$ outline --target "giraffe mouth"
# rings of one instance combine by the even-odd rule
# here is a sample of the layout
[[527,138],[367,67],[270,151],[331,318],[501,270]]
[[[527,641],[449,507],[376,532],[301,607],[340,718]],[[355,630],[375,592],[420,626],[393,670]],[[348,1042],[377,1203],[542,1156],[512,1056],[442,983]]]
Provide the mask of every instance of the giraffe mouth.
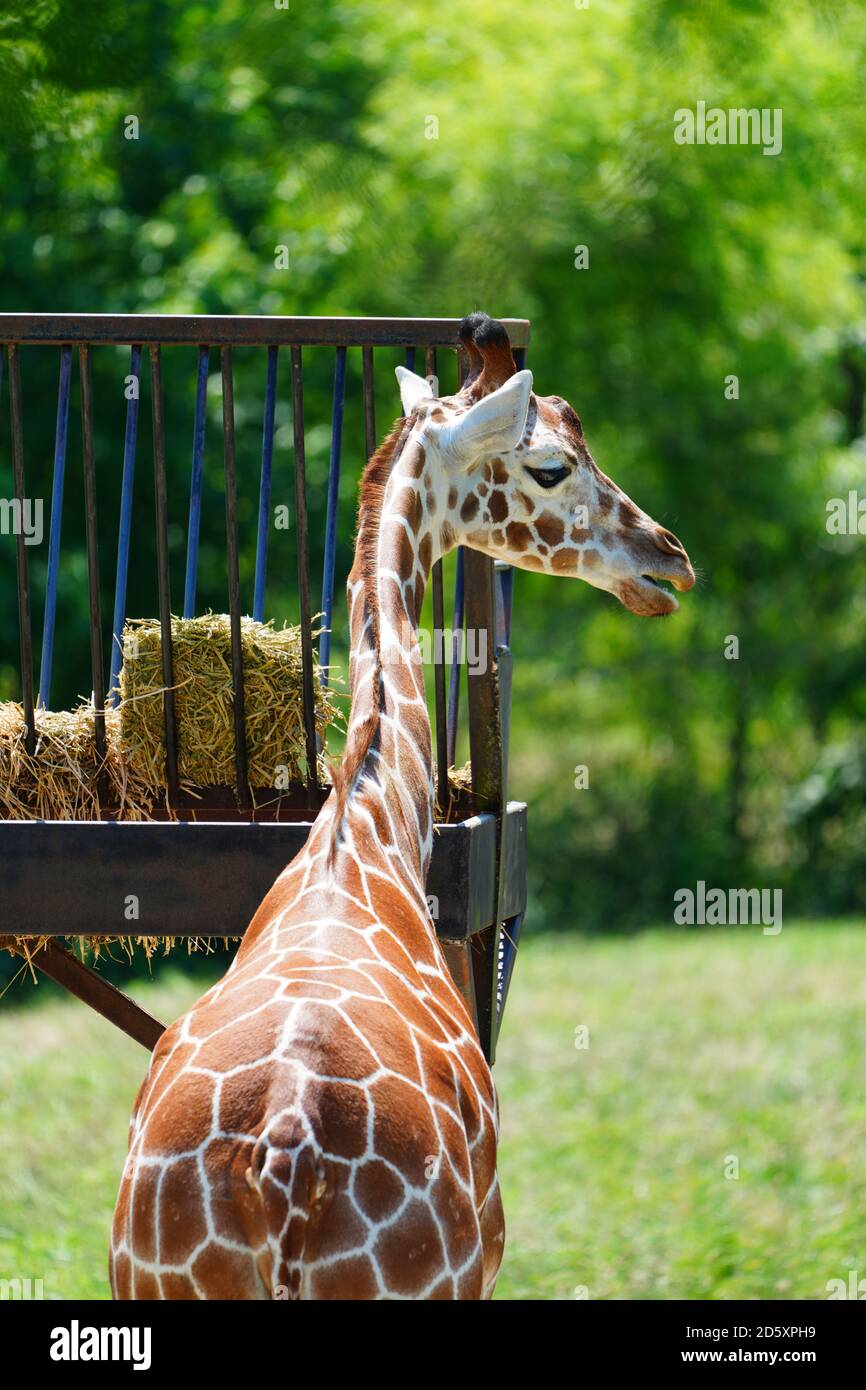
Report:
[[666,577],[658,577],[649,573],[641,573],[641,582],[655,592],[650,596],[654,603],[647,616],[665,616],[678,610],[679,604],[672,589],[680,587],[680,582],[674,579]]
[[648,573],[641,574],[641,579],[673,597],[668,586],[673,584],[673,580],[662,580]]
[[683,592],[690,590],[695,582],[694,572],[689,561],[685,558],[682,567],[678,567],[678,572],[660,573],[654,570],[641,571],[638,584],[623,586],[638,591],[629,595],[636,603],[631,602],[624,596],[623,601],[632,611],[644,616],[665,616],[678,610],[679,604],[672,590]]
[[671,589],[666,585],[673,580],[665,582],[661,579],[649,574],[641,574],[634,578],[630,578],[622,582],[616,595],[630,612],[639,616],[656,617],[666,616],[678,610],[679,604]]

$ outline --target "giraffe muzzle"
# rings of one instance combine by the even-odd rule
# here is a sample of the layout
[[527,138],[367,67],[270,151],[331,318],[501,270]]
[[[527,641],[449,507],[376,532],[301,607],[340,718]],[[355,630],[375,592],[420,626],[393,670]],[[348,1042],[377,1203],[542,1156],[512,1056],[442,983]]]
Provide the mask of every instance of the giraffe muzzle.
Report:
[[659,527],[652,535],[652,550],[647,549],[637,562],[638,574],[623,581],[616,594],[630,611],[640,616],[664,616],[677,610],[679,605],[670,588],[680,592],[687,592],[695,585],[695,574],[685,549],[674,534]]
[[695,574],[685,548],[675,534],[668,530],[659,526],[654,531],[651,537],[654,549],[664,558],[660,564],[654,555],[650,563],[641,567],[641,577],[660,588],[659,581],[669,583],[678,592],[687,592],[695,585]]

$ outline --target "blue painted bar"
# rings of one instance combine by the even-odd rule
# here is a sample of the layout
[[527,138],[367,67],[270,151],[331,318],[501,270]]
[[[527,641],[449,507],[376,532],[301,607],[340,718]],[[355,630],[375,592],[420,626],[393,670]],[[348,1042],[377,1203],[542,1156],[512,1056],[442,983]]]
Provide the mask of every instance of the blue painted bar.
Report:
[[496,567],[497,587],[496,621],[497,625],[496,640],[497,645],[510,646],[511,635],[512,617],[514,570],[511,566]]
[[339,345],[336,349],[332,415],[332,427],[328,485],[322,603],[323,627],[319,641],[319,663],[322,670],[321,680],[325,686],[328,681],[327,667],[330,660],[337,531],[337,523],[343,420],[344,410],[347,348]]
[[256,622],[264,622],[264,600],[266,583],[270,514],[270,506],[277,378],[278,348],[272,345],[268,350],[267,380],[264,412],[262,454],[253,615]]
[[414,372],[416,369],[415,365],[416,361],[416,348],[412,346],[406,349],[405,360],[405,364],[406,368]]
[[109,687],[109,705],[116,706],[119,701],[119,679],[123,653],[122,641],[126,612],[126,602],[131,532],[133,495],[141,374],[141,345],[133,345],[131,349],[130,375],[136,379],[136,393],[128,397],[125,431],[114,604]]
[[207,387],[209,366],[209,347],[200,345],[199,350],[190,495],[186,568],[183,615],[186,619],[195,616],[203,467],[205,439]]
[[61,348],[55,440],[49,544],[38,703],[43,708],[49,708],[52,677],[54,640],[56,624],[56,610],[67,441],[72,359],[72,346],[67,344]]
[[458,547],[456,561],[455,584],[452,623],[452,638],[451,665],[448,698],[447,725],[447,753],[449,766],[455,765],[461,664],[461,643],[463,631],[465,594],[464,561],[465,553],[463,547]]

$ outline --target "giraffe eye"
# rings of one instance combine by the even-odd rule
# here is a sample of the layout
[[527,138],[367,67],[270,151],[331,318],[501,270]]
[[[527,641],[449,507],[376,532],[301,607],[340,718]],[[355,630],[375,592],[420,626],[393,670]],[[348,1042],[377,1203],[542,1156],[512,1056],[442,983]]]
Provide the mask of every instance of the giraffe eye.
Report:
[[527,467],[527,471],[542,488],[549,489],[555,486],[568,476],[569,469],[563,466],[538,469]]

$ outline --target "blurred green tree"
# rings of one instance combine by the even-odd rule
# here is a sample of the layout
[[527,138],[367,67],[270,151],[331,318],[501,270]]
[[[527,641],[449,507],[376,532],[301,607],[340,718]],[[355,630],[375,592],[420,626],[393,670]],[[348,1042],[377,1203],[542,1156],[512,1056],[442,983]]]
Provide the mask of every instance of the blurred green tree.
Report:
[[[826,533],[826,501],[864,484],[864,110],[862,5],[680,0],[529,7],[517,0],[478,0],[469,10],[327,2],[286,8],[141,0],[110,15],[94,3],[47,0],[36,8],[7,3],[0,14],[1,276],[6,309],[461,315],[475,307],[534,319],[530,361],[540,391],[567,395],[580,414],[598,464],[684,540],[703,577],[672,622],[644,625],[598,593],[521,573],[516,586],[513,792],[530,798],[534,921],[593,930],[669,917],[674,888],[695,881],[780,883],[790,890],[789,911],[863,907],[863,804],[826,770],[856,764],[866,705],[866,543]],[[673,113],[697,104],[782,110],[783,151],[768,157],[756,145],[677,145]],[[86,622],[80,489],[71,466],[60,608],[70,640],[58,654],[58,688],[67,702],[82,690]],[[108,357],[97,371],[97,457],[106,476],[101,538],[106,592],[110,591],[123,362]],[[177,363],[168,404],[173,565],[182,567],[194,363]],[[245,572],[251,569],[262,370],[241,360],[238,391]],[[25,363],[28,469],[48,487],[55,377],[34,356]],[[13,550],[6,538],[0,570],[0,695],[16,696]],[[217,455],[207,462],[212,529],[203,538],[202,599],[224,607]],[[362,461],[360,413],[350,404],[340,572],[348,568],[354,478]],[[150,538],[139,533],[130,611],[154,612]],[[313,523],[320,521],[327,432],[315,428],[309,441]],[[277,617],[293,613],[288,554],[276,572],[269,603]],[[327,420],[329,367],[311,366],[310,419]],[[291,431],[283,392],[278,445],[286,469]],[[0,487],[8,486],[8,423],[0,428]],[[392,389],[380,383],[380,421],[397,407]],[[576,791],[571,768],[589,766],[590,788]],[[275,247],[288,247],[289,270],[277,269]],[[138,117],[138,139],[124,138],[128,116]],[[738,659],[724,655],[729,636],[739,639]]]

